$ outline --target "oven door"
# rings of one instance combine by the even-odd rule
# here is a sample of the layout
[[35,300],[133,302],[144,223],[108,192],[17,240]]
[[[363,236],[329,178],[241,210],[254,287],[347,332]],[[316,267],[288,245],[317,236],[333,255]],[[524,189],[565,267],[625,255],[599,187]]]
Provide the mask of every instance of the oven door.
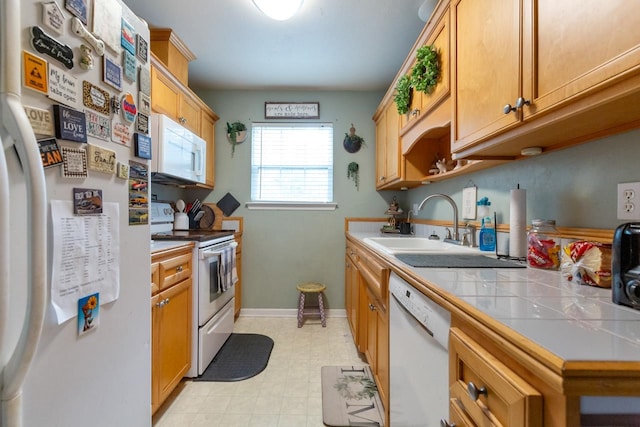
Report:
[[238,244],[232,240],[220,244],[200,249],[198,255],[198,307],[199,305],[198,318],[199,326],[203,326],[229,301],[234,297],[235,291],[235,286],[231,286],[225,292],[219,292],[219,286],[218,271],[221,258],[222,250],[229,247],[235,248]]

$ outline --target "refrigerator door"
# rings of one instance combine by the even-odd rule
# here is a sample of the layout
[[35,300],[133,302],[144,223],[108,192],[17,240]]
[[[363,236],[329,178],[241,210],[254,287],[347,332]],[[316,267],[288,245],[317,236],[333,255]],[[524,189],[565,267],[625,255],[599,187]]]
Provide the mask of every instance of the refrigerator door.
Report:
[[[2,78],[2,127],[0,131],[7,168],[9,201],[0,205],[2,218],[9,217],[9,231],[3,235],[10,243],[8,254],[0,248],[0,262],[11,267],[7,278],[10,303],[0,305],[0,315],[7,319],[5,330],[0,332],[0,359],[5,387],[8,372],[24,372],[24,384],[2,389],[3,400],[10,394],[21,395],[19,405],[3,401],[0,417],[2,427],[41,426],[80,427],[89,423],[94,426],[151,426],[151,420],[150,254],[150,234],[145,203],[130,204],[131,180],[118,178],[115,174],[89,169],[85,177],[63,178],[60,165],[44,168],[36,138],[25,111],[48,112],[52,121],[55,105],[65,106],[93,126],[92,133],[85,130],[87,142],[74,140],[81,128],[58,129],[57,144],[61,147],[89,149],[89,144],[114,154],[117,162],[127,166],[131,160],[148,167],[145,155],[136,158],[133,135],[137,126],[135,105],[149,72],[148,54],[132,56],[123,52],[136,46],[138,36],[148,47],[149,31],[145,22],[137,17],[119,0],[86,1],[0,0],[2,75],[12,74],[18,83],[17,93],[8,91],[7,79]],[[78,316],[60,323],[51,299],[60,293],[60,286],[52,286],[54,251],[54,226],[59,231],[60,222],[54,223],[51,205],[62,201],[72,207],[74,189],[101,189],[103,204],[116,209],[109,219],[118,244],[113,247],[115,260],[104,273],[115,276],[118,286],[113,301],[99,305],[99,325],[87,333],[79,334]],[[49,82],[44,87],[46,94],[29,88],[26,75],[40,71],[29,67],[26,57],[44,60],[44,71]],[[25,315],[29,324],[42,324],[42,334],[36,346],[25,345],[20,337]],[[42,173],[43,202],[34,202],[31,189],[38,186],[23,158],[37,157],[34,169]],[[28,370],[11,366],[24,366],[29,357],[8,361],[15,349],[23,346],[33,358]],[[26,284],[40,276],[45,293],[34,299]],[[101,113],[102,93],[115,98],[120,109],[115,113],[110,102]],[[93,274],[98,265],[82,267],[72,264],[75,269]],[[26,136],[18,136],[11,128],[12,124],[27,129]],[[43,255],[31,255],[29,245],[46,249]],[[99,55],[95,40],[105,42],[104,56]],[[87,23],[78,28],[73,15],[84,17]],[[46,307],[39,320],[34,304]],[[91,83],[90,90],[83,95],[84,82]],[[140,180],[149,181],[144,168]],[[104,238],[105,234],[97,230],[96,237]],[[21,153],[22,147],[28,147],[29,154]],[[78,300],[88,295],[80,290]],[[8,291],[0,289],[0,298]]]

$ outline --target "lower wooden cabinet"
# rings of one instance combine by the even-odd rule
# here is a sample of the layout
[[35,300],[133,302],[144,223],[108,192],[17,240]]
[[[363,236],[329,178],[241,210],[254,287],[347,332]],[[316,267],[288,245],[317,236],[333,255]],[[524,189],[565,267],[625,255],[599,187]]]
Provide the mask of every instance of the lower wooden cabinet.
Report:
[[[456,425],[504,426],[540,427],[543,425],[543,398],[539,392],[470,337],[457,328],[452,328],[450,332],[449,348],[450,394],[452,414],[458,421]],[[473,423],[468,425],[469,420]]]
[[[151,360],[152,372],[151,376],[152,388],[151,405],[154,414],[160,406],[179,383],[191,366],[192,286],[191,268],[192,256],[192,246],[188,245],[183,249],[172,250],[152,256],[152,265],[160,268],[152,268],[152,286],[151,309],[152,315]],[[161,291],[153,285],[158,283],[170,283]],[[189,272],[187,276],[180,276],[175,274],[176,270]],[[175,267],[163,270],[162,265]]]
[[[358,305],[360,292],[359,289],[359,275],[356,261],[357,257],[357,253],[354,247],[348,244],[347,244],[345,260],[345,309],[347,314],[347,318],[352,334],[357,345],[359,341],[358,332],[359,325],[358,314]],[[358,346],[358,350],[362,352],[362,348]]]

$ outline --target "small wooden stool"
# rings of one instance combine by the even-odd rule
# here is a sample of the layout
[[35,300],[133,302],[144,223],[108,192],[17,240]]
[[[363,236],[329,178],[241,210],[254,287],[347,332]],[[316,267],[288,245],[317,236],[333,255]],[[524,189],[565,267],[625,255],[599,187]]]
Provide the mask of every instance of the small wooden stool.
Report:
[[[324,309],[323,292],[326,288],[326,286],[320,283],[312,282],[308,282],[297,285],[299,293],[299,302],[297,320],[298,318],[298,328],[302,327],[304,318],[304,316],[311,315],[320,316],[322,327],[326,327],[326,317]],[[318,293],[318,309],[311,309],[305,310],[305,293]]]

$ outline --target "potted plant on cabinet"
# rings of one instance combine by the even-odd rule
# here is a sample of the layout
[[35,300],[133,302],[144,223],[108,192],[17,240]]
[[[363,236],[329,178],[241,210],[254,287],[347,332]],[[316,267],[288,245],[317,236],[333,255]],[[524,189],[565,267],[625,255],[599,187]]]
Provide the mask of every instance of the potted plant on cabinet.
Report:
[[247,137],[247,129],[244,123],[236,121],[232,123],[227,122],[227,137],[232,145],[232,157],[235,151],[235,146],[245,141]]

